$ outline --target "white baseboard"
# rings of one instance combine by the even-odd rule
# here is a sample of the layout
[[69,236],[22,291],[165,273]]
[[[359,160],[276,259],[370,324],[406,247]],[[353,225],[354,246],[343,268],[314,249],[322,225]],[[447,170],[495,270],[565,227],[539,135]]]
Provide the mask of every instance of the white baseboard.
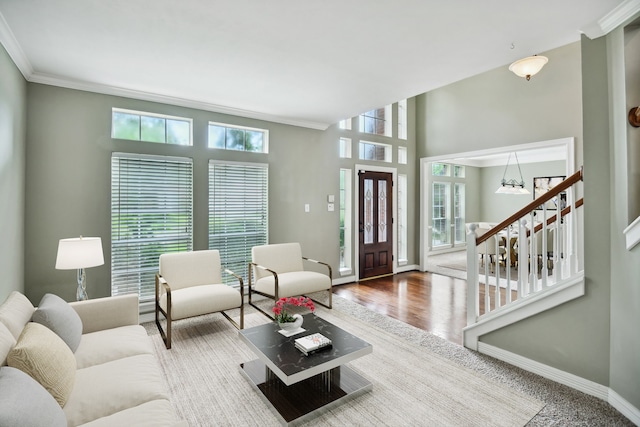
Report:
[[478,352],[482,353],[546,378],[574,389],[603,400],[609,403],[631,421],[637,425],[640,425],[640,410],[634,406],[608,387],[533,360],[482,342],[478,342]]
[[613,390],[609,389],[609,395],[608,402],[632,422],[636,425],[640,427],[640,409],[636,408],[630,403]]
[[410,271],[415,271],[420,269],[420,266],[415,264],[411,265],[398,266],[397,269],[396,273],[398,273]]
[[155,321],[155,312],[149,312],[145,313],[141,313],[139,316],[139,322],[140,324],[150,322]]

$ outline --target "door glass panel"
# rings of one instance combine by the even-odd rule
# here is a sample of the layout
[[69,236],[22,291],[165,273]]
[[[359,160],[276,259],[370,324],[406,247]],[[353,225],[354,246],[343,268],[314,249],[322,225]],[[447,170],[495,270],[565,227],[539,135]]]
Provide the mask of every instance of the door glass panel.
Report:
[[386,208],[387,200],[387,196],[386,192],[387,182],[386,180],[378,180],[378,225],[379,229],[378,240],[380,242],[387,242],[387,212]]
[[455,243],[463,243],[466,241],[465,230],[465,184],[456,183],[454,186],[454,229]]
[[373,243],[374,230],[373,229],[373,200],[374,188],[372,179],[365,179],[364,182],[364,243],[367,244]]
[[432,247],[446,245],[451,243],[450,234],[450,205],[449,200],[450,188],[450,184],[446,183],[440,183],[434,182],[432,188]]

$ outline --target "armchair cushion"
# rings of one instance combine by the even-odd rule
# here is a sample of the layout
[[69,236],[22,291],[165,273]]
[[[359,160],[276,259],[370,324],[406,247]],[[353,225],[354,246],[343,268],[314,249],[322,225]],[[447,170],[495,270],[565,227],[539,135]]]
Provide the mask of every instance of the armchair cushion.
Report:
[[159,259],[159,273],[169,284],[172,291],[193,286],[205,284],[217,284],[222,283],[222,275],[220,265],[220,256],[218,250],[202,250],[196,251],[162,254]]
[[[227,310],[240,307],[242,304],[242,298],[238,290],[223,284],[212,284],[189,287],[171,291],[172,302],[172,309],[171,316],[172,320],[182,319],[203,314]],[[163,310],[167,311],[167,295],[165,294],[160,297],[160,305]]]
[[[331,279],[326,274],[310,271],[295,271],[295,272],[278,273],[279,298],[294,296],[331,289]],[[255,282],[255,290],[270,295],[275,295],[275,281],[273,275],[269,273],[269,276],[261,278]]]
[[[289,243],[275,244],[256,246],[252,248],[252,258],[253,262],[274,271],[279,274],[290,272],[298,272],[304,270],[303,265],[302,253],[300,243]],[[256,278],[259,279],[263,277],[271,276],[271,273],[260,269],[256,269]]]

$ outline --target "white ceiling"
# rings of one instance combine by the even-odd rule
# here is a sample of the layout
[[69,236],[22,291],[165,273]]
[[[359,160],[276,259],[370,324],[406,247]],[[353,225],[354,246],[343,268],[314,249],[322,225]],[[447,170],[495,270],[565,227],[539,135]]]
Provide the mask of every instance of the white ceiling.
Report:
[[629,0],[448,0],[325,0],[313,2],[305,0],[0,0],[0,41],[29,81],[139,98],[322,129],[342,119],[508,64],[515,60],[579,40],[581,31],[589,33]]

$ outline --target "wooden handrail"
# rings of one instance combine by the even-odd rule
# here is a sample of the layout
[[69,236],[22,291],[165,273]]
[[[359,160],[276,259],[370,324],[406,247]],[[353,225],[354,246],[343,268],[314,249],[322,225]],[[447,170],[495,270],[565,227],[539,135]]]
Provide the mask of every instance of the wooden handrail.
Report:
[[[567,206],[567,207],[561,210],[561,218],[567,215],[571,210],[571,206]],[[547,226],[551,224],[556,221],[557,214],[547,219]],[[576,208],[578,208],[582,206],[584,202],[582,197],[581,199],[577,200],[575,204]],[[534,227],[534,233],[536,233],[542,229],[543,224],[541,223]],[[527,230],[527,237],[529,237],[531,233],[531,230]]]
[[540,197],[534,200],[512,215],[492,228],[481,236],[477,237],[476,241],[476,245],[479,245],[505,228],[520,218],[526,215],[539,206],[551,200],[562,192],[583,179],[583,169],[581,166],[581,169],[560,183],[551,190]]

